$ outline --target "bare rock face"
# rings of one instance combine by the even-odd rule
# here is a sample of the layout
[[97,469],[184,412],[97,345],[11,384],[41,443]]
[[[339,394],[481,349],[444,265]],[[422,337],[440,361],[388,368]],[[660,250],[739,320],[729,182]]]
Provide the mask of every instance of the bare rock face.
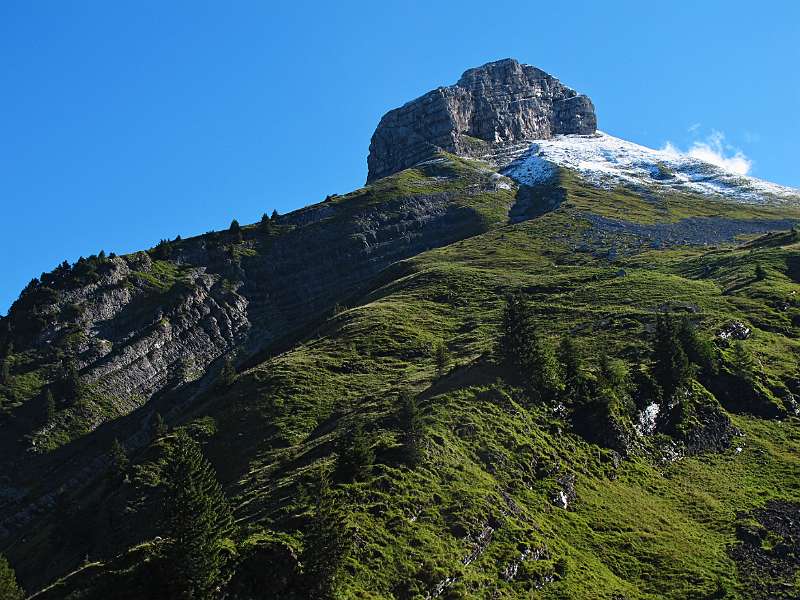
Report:
[[597,127],[594,106],[589,98],[572,90],[544,71],[511,59],[505,59],[466,71],[455,85],[436,89],[384,115],[372,137],[368,159],[368,183],[417,164],[439,150],[472,157],[491,155],[508,146],[529,140],[547,139],[559,134],[593,134]]

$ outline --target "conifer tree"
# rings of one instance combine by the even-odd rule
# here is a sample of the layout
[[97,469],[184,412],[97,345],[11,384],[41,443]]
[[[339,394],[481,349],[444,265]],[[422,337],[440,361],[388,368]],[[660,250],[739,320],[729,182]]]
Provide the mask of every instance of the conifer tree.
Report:
[[560,371],[554,348],[549,340],[537,335],[532,346],[533,350],[531,355],[526,378],[529,390],[534,400],[547,401],[554,399],[563,388]]
[[570,336],[566,335],[561,340],[557,349],[557,356],[561,366],[561,371],[564,384],[567,394],[575,397],[582,391],[583,383],[583,360],[576,345]]
[[525,386],[528,393],[535,402],[552,400],[563,387],[559,365],[556,357],[555,350],[548,340],[539,335],[535,325],[532,308],[522,296],[518,294],[508,297],[503,314],[500,336],[498,343],[498,353],[506,367],[512,370]]
[[525,367],[525,358],[530,350],[530,339],[533,328],[532,315],[529,307],[523,297],[517,293],[507,297],[502,317],[500,336],[498,340],[497,352],[502,362],[509,368],[516,372],[521,372]]
[[766,270],[761,263],[756,265],[754,273],[756,280],[761,281],[767,278],[767,274]]
[[168,452],[166,465],[163,474],[166,485],[165,523],[168,542],[166,555],[175,577],[175,597],[197,600],[212,598],[220,584],[226,560],[221,551],[221,543],[233,530],[233,518],[230,508],[212,467],[205,458],[199,445],[184,431],[180,431]]
[[653,347],[653,375],[662,391],[664,400],[669,400],[680,387],[686,383],[691,373],[690,364],[679,338],[675,321],[667,316],[661,315],[657,318],[655,341]]
[[0,600],[23,600],[24,594],[17,582],[15,574],[13,570],[4,556],[0,555]]
[[229,230],[233,237],[236,242],[241,242],[243,239],[243,235],[241,227],[237,219],[233,219],[230,225]]
[[268,214],[263,212],[260,222],[260,227],[263,232],[268,234],[273,231],[273,226]]
[[10,375],[10,360],[9,356],[5,356],[0,363],[0,383],[6,385],[10,385],[11,376]]
[[353,548],[353,536],[347,513],[331,488],[326,476],[322,474],[318,485],[317,504],[313,519],[304,540],[304,547],[301,559],[308,590],[308,597],[314,600],[333,600],[339,596],[344,568]]
[[363,480],[368,474],[374,462],[375,456],[370,436],[365,432],[361,423],[357,423],[346,435],[340,438],[337,450],[336,477],[339,481],[346,482],[357,480]]
[[272,221],[276,221],[278,219],[279,215],[278,211],[275,209],[274,209],[271,215],[271,219]]
[[153,251],[153,256],[158,259],[165,260],[169,259],[172,254],[172,246],[168,239],[161,239],[156,246]]
[[117,437],[115,438],[112,443],[109,453],[112,473],[116,478],[123,479],[125,478],[130,463],[124,448]]
[[73,403],[79,401],[83,391],[83,388],[77,368],[73,361],[69,360],[64,367],[63,374],[61,381],[61,391],[64,397]]
[[236,370],[233,361],[230,357],[227,357],[224,362],[222,369],[220,373],[220,382],[222,386],[229,387],[234,383],[236,375]]
[[626,388],[628,377],[628,371],[625,363],[620,360],[613,359],[605,352],[601,352],[600,356],[598,374],[598,383],[601,388],[622,392]]
[[410,392],[403,391],[400,396],[399,401],[400,405],[399,418],[402,434],[403,452],[406,464],[412,468],[421,462],[422,457],[421,444],[424,432],[423,425],[416,399]]
[[163,417],[160,413],[156,412],[154,416],[153,424],[154,434],[155,438],[160,438],[165,436],[168,432],[168,427]]
[[733,346],[732,366],[736,376],[745,381],[752,382],[756,369],[756,362],[752,353],[742,340],[737,340]]
[[45,392],[45,417],[47,423],[51,423],[54,421],[56,414],[56,407],[54,398],[51,390],[48,388]]
[[708,337],[703,335],[691,322],[688,318],[684,317],[677,322],[676,326],[678,339],[689,361],[697,366],[704,375],[712,375],[718,373],[717,352],[712,342]]
[[434,354],[436,365],[437,377],[442,378],[447,370],[452,359],[446,344],[442,341],[438,341],[434,347]]

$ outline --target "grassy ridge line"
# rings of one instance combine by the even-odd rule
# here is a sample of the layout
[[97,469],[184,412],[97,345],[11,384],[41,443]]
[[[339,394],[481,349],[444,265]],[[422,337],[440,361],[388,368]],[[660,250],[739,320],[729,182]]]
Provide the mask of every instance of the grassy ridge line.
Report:
[[[562,238],[564,223],[582,223],[570,196],[560,210],[536,220],[495,230],[412,259],[412,274],[386,285],[332,319],[320,335],[244,373],[228,392],[213,400],[210,410],[219,427],[208,448],[239,507],[238,516],[252,538],[263,534],[262,527],[283,530],[302,545],[301,529],[313,503],[305,492],[316,469],[331,461],[335,441],[354,421],[363,420],[373,434],[378,461],[369,481],[343,486],[361,539],[345,594],[353,598],[425,595],[445,578],[457,578],[449,592],[455,597],[614,598],[662,598],[711,597],[720,581],[733,588],[736,568],[724,550],[734,539],[734,513],[760,505],[767,498],[798,499],[799,464],[797,425],[734,415],[734,423],[745,432],[742,452],[687,458],[665,467],[640,457],[615,468],[612,454],[573,435],[562,420],[547,411],[525,409],[502,389],[491,385],[498,374],[475,358],[490,351],[503,294],[519,288],[530,292],[545,330],[553,336],[571,332],[588,349],[608,348],[628,358],[642,354],[653,313],[665,302],[697,304],[696,318],[709,330],[730,319],[749,321],[752,314],[781,313],[770,304],[798,288],[781,264],[796,254],[792,246],[772,249],[767,283],[753,282],[752,271],[761,257],[746,250],[683,248],[648,252],[613,264],[590,254],[574,255],[570,240]],[[406,386],[420,391],[427,432],[425,459],[416,471],[396,467],[392,457],[398,443],[394,421],[397,391]],[[797,374],[791,357],[798,347],[793,336],[757,327],[751,342],[776,385]],[[568,512],[553,506],[551,497],[564,473],[577,477],[577,501]],[[445,339],[458,367],[438,382],[430,346]],[[525,551],[547,549],[540,559],[523,561],[511,582],[500,574]],[[479,536],[488,526],[493,529],[491,540],[468,566],[463,561],[480,547]],[[719,276],[699,274],[723,260],[728,259]],[[605,208],[617,218],[628,210]],[[629,272],[623,277],[613,275],[621,266]]]

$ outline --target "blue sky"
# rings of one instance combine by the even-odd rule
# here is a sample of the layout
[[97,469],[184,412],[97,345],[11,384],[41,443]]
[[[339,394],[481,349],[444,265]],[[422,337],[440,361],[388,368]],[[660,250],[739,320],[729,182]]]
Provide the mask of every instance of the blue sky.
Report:
[[593,98],[602,130],[656,148],[669,142],[685,151],[698,143],[749,162],[751,175],[799,187],[800,93],[800,3],[721,1],[663,3],[645,11],[641,2],[335,2],[213,2],[4,0],[0,5],[0,314],[4,313],[30,278],[62,262],[104,250],[122,253],[152,246],[161,238],[184,237],[227,226],[233,218],[250,223],[274,208],[284,212],[360,186],[365,178],[369,138],[382,113],[434,87],[454,83],[464,69],[509,56],[540,67]]

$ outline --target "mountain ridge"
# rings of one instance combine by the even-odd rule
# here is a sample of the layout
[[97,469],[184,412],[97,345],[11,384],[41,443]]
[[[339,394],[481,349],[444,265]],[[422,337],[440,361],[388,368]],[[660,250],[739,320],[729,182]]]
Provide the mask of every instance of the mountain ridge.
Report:
[[[685,186],[664,187],[652,163],[617,160],[610,186],[594,180],[579,151],[549,162],[547,177],[529,177],[514,170],[582,137],[556,135],[542,141],[501,139],[485,160],[427,147],[424,160],[341,196],[254,224],[175,241],[123,257],[97,256],[58,269],[31,284],[0,324],[0,357],[8,370],[0,386],[2,477],[0,481],[0,547],[36,598],[156,598],[163,533],[159,520],[164,456],[182,430],[201,441],[233,506],[239,525],[227,593],[232,597],[308,597],[304,549],[310,544],[318,474],[335,469],[357,429],[365,432],[375,459],[362,479],[332,481],[343,522],[355,525],[354,553],[343,568],[338,598],[481,597],[488,589],[498,597],[675,599],[687,597],[769,597],[759,581],[764,563],[782,565],[776,585],[789,585],[796,569],[751,540],[772,539],[791,546],[793,534],[774,523],[795,514],[800,470],[797,421],[800,380],[794,355],[800,348],[798,207],[766,195],[756,204]],[[627,365],[625,381],[601,402],[564,395],[552,402],[537,399],[496,356],[507,295],[525,297],[544,341],[572,339],[585,351],[583,373],[590,383],[609,377],[602,355]],[[662,400],[647,390],[659,317],[687,321],[712,346],[717,371],[697,364],[679,394]],[[407,464],[404,397],[419,404],[419,465]],[[115,438],[134,463],[123,479],[110,476]],[[743,344],[761,369],[742,378],[735,353]],[[166,433],[152,425],[157,413],[166,418]],[[629,185],[616,185],[637,164]]]

